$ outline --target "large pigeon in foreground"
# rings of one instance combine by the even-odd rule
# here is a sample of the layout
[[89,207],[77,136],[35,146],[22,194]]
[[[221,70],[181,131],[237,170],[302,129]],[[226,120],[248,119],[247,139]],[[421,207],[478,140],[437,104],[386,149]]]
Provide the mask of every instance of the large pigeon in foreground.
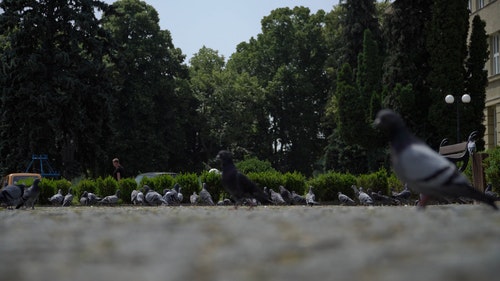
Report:
[[391,159],[393,168],[395,173],[401,181],[407,183],[411,190],[420,194],[419,206],[424,207],[430,197],[441,198],[452,198],[465,197],[486,203],[496,209],[498,209],[493,198],[475,189],[464,175],[460,173],[454,164],[440,155],[412,134],[408,129],[400,116],[392,110],[384,109],[378,112],[374,125],[388,133],[391,149]]
[[18,206],[16,205],[21,204],[24,202],[22,197],[23,195],[25,186],[23,185],[8,185],[6,186],[0,190],[0,205],[5,206],[9,209],[12,209],[13,206]]
[[218,153],[217,157],[222,163],[222,184],[225,190],[231,195],[235,202],[235,207],[242,204],[246,200],[250,199],[255,199],[261,203],[271,203],[271,202],[267,194],[245,175],[239,172],[233,162],[232,155],[229,151],[223,150]]

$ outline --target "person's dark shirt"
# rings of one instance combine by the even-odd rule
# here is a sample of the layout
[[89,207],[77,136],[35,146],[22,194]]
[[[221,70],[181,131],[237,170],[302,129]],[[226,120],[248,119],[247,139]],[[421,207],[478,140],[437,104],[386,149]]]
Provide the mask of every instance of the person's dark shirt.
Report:
[[120,166],[116,167],[113,173],[113,177],[117,180],[118,180],[117,176],[118,172],[120,175],[120,179],[126,178],[125,177],[125,168],[124,170],[123,166],[119,165]]

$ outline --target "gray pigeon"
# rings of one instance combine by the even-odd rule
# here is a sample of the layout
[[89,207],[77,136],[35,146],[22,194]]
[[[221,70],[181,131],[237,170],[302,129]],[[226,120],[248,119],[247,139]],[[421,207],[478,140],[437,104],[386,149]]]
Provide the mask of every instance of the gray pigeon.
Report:
[[61,189],[59,189],[57,193],[49,198],[49,202],[51,202],[51,204],[57,206],[61,206],[63,202],[64,198],[64,196]]
[[117,189],[114,195],[112,195],[106,196],[97,203],[102,204],[109,205],[111,206],[117,204],[121,194],[121,191],[118,189]]
[[296,192],[292,190],[292,204],[297,205],[307,205],[306,198],[296,193]]
[[88,192],[87,194],[88,200],[88,205],[94,205],[98,203],[101,199],[101,197],[99,197],[93,193],[92,192]]
[[0,190],[0,205],[5,206],[9,209],[13,209],[13,206],[18,206],[19,204],[23,204],[23,195],[25,187],[24,185],[8,185],[6,186]]
[[282,198],[281,194],[276,192],[272,189],[269,189],[269,192],[271,200],[275,205],[285,205],[286,203],[284,199]]
[[403,191],[397,192],[392,191],[392,197],[400,202],[404,204],[408,204],[412,194],[410,190],[409,191],[408,186],[406,183],[404,187]]
[[338,194],[338,198],[341,203],[341,204],[346,205],[351,205],[349,206],[356,205],[355,201],[348,196],[339,191]]
[[357,194],[358,198],[358,199],[362,205],[368,206],[369,205],[373,205],[374,203],[373,199],[366,193],[364,192],[362,187],[360,187]]
[[142,191],[140,190],[133,190],[131,194],[131,202],[135,205],[143,205],[144,203],[144,195]]
[[305,198],[306,200],[307,205],[312,206],[312,205],[316,205],[319,203],[316,200],[315,195],[312,189],[314,188],[311,186],[310,185],[309,189],[308,193],[307,193]]
[[226,198],[222,200],[217,203],[218,206],[229,206],[233,205],[233,203],[230,199]]
[[67,207],[72,205],[73,196],[71,192],[71,187],[70,189],[69,187],[68,192],[64,197],[62,204],[63,207]]
[[453,198],[464,197],[480,201],[485,203],[498,210],[493,198],[481,192],[473,187],[465,176],[459,172],[455,165],[432,149],[423,142],[416,138],[407,128],[401,117],[393,111],[388,109],[384,109],[378,112],[374,125],[379,128],[384,130],[388,133],[391,149],[391,159],[393,168],[395,173],[401,181],[408,184],[409,189],[420,194],[419,206],[424,208],[430,197],[441,198]]
[[41,191],[39,186],[40,180],[38,178],[33,181],[32,185],[24,190],[24,193],[22,197],[22,203],[19,203],[16,207],[16,209],[19,209],[23,204],[27,207],[31,207],[31,209],[34,209],[34,205],[35,203],[38,199]]
[[207,184],[203,182],[202,189],[199,194],[200,199],[200,203],[204,205],[208,205],[212,206],[216,205],[214,203],[211,195],[207,189]]
[[167,200],[168,205],[180,205],[181,202],[183,198],[182,193],[180,193],[180,189],[181,189],[180,185],[177,182],[171,190],[166,190],[165,189],[163,198],[166,202]]
[[190,202],[193,206],[194,205],[198,204],[199,199],[199,195],[198,195],[195,190],[192,195],[190,197]]
[[167,201],[165,201],[163,197],[157,192],[151,189],[149,186],[145,185],[144,188],[144,196],[146,204],[151,205],[149,206],[167,205],[168,205]]
[[86,191],[85,190],[80,198],[80,204],[84,206],[88,206],[89,204],[88,192]]
[[290,191],[283,186],[281,184],[279,187],[279,191],[281,196],[285,202],[285,203],[289,205],[292,204],[292,195]]

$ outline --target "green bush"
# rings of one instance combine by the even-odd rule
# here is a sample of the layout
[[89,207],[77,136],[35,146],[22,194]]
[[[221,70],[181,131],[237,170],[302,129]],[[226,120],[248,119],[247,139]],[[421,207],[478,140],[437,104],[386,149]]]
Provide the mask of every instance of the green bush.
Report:
[[117,189],[118,189],[118,183],[113,177],[109,176],[103,179],[101,177],[96,180],[96,194],[101,197],[103,197],[115,194]]
[[398,179],[394,173],[392,173],[387,177],[388,191],[389,193],[387,194],[391,194],[390,192],[393,190],[397,192],[399,192],[403,190],[404,188],[404,184]]
[[149,186],[151,189],[163,195],[165,189],[170,189],[173,185],[175,181],[174,177],[170,175],[161,175],[156,177],[150,178],[144,177],[141,181],[140,186],[142,187],[145,185]]
[[120,198],[122,202],[127,204],[131,204],[131,192],[137,188],[137,184],[133,178],[124,178],[119,181],[118,184],[121,194]]
[[382,169],[378,171],[370,174],[364,174],[359,176],[357,180],[357,186],[363,187],[365,191],[369,189],[370,189],[374,192],[378,192],[380,191],[384,194],[390,194],[389,191],[387,178],[388,178],[386,169]]
[[485,152],[489,155],[488,156],[483,162],[484,166],[484,170],[486,181],[487,182],[492,184],[494,190],[497,191],[496,188],[500,186],[500,148],[498,147],[497,147],[489,150]]
[[[202,188],[202,183],[206,183],[207,185],[207,189],[211,195],[214,201],[218,201],[224,198],[229,198],[229,194],[226,193],[222,185],[221,179],[221,174],[213,172],[204,171],[199,177],[200,181],[198,183],[197,194]],[[191,191],[188,195],[188,196],[192,194],[192,192]]]
[[88,191],[87,192],[96,194],[97,186],[97,185],[95,180],[87,179],[82,179],[75,185],[74,186],[74,195],[79,197],[80,198],[84,191]]
[[300,173],[296,172],[292,173],[288,172],[281,176],[283,177],[282,178],[283,186],[289,190],[290,192],[294,191],[299,194],[303,193],[306,187],[306,177]]
[[275,191],[279,191],[279,187],[280,185],[284,185],[284,179],[282,176],[282,174],[276,171],[268,171],[264,172],[260,172],[256,173],[252,172],[253,173],[248,173],[248,178],[255,182],[257,185],[257,187],[263,190],[265,186],[266,187]]
[[356,183],[357,178],[353,175],[348,173],[347,174],[334,172],[331,172],[323,174],[311,179],[307,182],[307,186],[303,193],[305,194],[308,190],[310,185],[313,187],[313,191],[316,196],[316,200],[320,202],[332,202],[338,200],[337,193],[340,191],[348,196],[353,197],[354,193],[351,186]]
[[[179,184],[181,188],[181,194],[182,192],[184,198],[182,203],[189,202],[189,197],[194,191],[198,192],[200,184],[199,181],[197,174],[193,173],[181,173],[183,174],[178,174],[175,178],[175,182]],[[173,185],[169,187],[171,188],[170,189],[174,186]]]
[[[57,180],[45,178],[43,178],[40,183],[41,192],[39,198],[39,203],[42,204],[50,204],[50,203],[48,199],[52,196],[57,193],[60,188],[61,188],[63,196],[67,194],[70,187],[71,187],[71,183],[67,180],[63,179]],[[72,194],[74,194],[74,191],[72,191]]]
[[256,157],[252,157],[250,158],[246,158],[246,159],[235,164],[238,170],[245,174],[250,173],[274,172],[276,171],[272,166],[270,162],[257,159]]

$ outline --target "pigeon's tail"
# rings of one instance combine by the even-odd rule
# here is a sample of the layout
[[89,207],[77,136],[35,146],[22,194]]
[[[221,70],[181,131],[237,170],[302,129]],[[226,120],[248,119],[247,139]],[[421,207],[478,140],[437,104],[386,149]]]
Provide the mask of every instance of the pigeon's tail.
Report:
[[483,193],[471,186],[468,186],[466,194],[460,194],[462,195],[478,201],[480,201],[484,203],[489,205],[496,210],[498,210],[498,208],[495,202],[495,198],[492,197],[487,194]]

